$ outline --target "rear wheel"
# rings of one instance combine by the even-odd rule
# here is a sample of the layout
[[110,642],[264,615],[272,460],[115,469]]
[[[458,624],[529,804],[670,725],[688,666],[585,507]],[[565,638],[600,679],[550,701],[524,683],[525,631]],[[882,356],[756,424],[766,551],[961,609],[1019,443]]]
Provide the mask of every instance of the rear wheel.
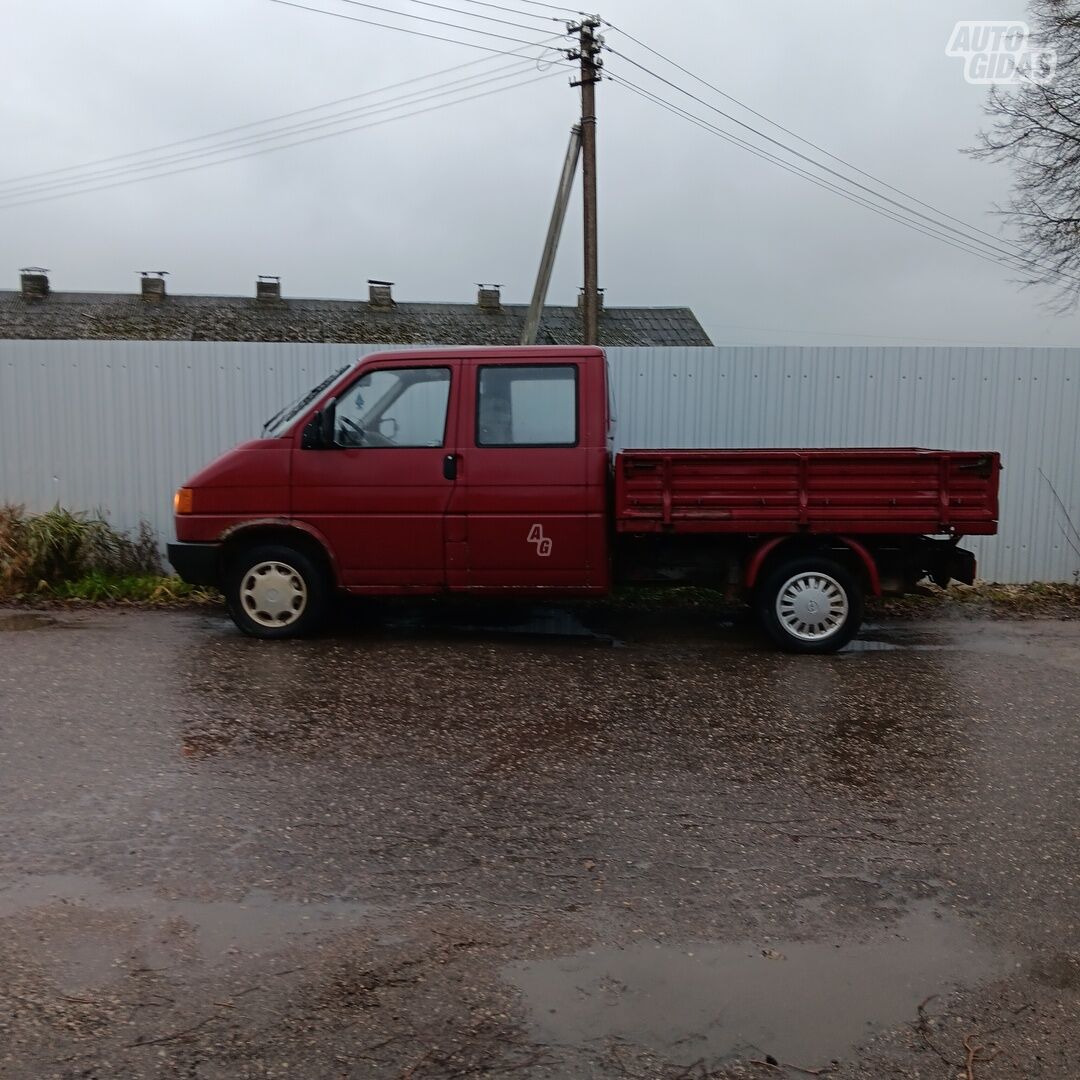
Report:
[[311,632],[322,622],[328,603],[328,583],[320,567],[307,554],[284,545],[264,545],[249,548],[239,553],[230,563],[226,586],[226,597],[231,616],[240,630],[249,635],[262,638],[282,638],[302,636]]
[[848,569],[831,559],[815,556],[803,556],[780,564],[766,576],[757,593],[755,602],[756,614],[764,630],[774,642],[786,651],[818,654],[835,652],[849,642],[859,630],[863,615],[863,594],[860,584]]

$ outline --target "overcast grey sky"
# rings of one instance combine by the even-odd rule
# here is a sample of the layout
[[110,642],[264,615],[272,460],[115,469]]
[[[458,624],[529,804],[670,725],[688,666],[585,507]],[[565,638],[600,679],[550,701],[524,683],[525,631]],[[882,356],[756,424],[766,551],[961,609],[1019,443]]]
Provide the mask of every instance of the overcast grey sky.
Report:
[[[361,298],[367,277],[393,279],[397,299],[470,301],[478,281],[501,282],[508,301],[528,300],[577,97],[554,67],[543,81],[450,108],[226,164],[0,211],[0,287],[16,287],[19,266],[46,265],[57,290],[134,291],[137,269],[168,269],[171,292],[251,295],[256,274],[281,274],[285,295]],[[691,305],[717,343],[953,343],[1078,344],[1080,315],[1052,315],[1041,304],[1048,292],[1017,287],[1010,271],[903,228],[729,145],[609,81],[598,87],[601,282],[610,304]],[[165,144],[359,93],[474,60],[482,62],[442,78],[483,78],[512,62],[469,49],[256,0],[41,0],[6,9],[1,47],[2,180]],[[1010,170],[963,157],[983,121],[984,87],[971,86],[944,49],[956,20],[1024,18],[1020,0],[870,2],[866,0],[775,0],[770,4],[605,0],[599,14],[768,116],[885,180],[993,233],[1000,229],[991,207],[1008,196]],[[440,2],[536,27],[532,32],[397,0],[370,2],[532,41],[562,29],[539,5],[500,0],[533,16],[525,18],[462,0]],[[573,303],[580,281],[580,187],[576,187],[548,302]],[[486,38],[327,0],[297,2],[482,43]],[[708,93],[612,29],[606,42],[696,92]],[[693,108],[690,101],[609,54],[608,69]],[[545,74],[523,62],[521,80]],[[384,95],[434,88],[435,80]],[[513,49],[515,42],[488,38],[491,47]],[[164,153],[199,150],[194,143]]]

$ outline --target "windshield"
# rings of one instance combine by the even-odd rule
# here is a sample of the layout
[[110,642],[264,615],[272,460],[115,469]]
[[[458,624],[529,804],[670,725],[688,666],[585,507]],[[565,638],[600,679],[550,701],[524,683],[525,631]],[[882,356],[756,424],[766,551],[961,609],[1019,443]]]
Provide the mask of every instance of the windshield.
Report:
[[351,365],[346,365],[329,376],[317,385],[304,393],[301,397],[275,414],[263,425],[262,436],[273,438],[280,434],[290,421],[294,419],[300,411],[317,397],[324,392],[345,373],[350,370]]

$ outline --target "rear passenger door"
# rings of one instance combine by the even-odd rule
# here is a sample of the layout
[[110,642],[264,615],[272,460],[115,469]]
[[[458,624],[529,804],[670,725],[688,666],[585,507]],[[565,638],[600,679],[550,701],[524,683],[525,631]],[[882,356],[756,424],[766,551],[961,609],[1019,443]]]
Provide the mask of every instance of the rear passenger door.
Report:
[[589,585],[589,523],[590,491],[587,480],[581,365],[571,360],[533,361],[517,364],[487,363],[477,359],[462,364],[463,388],[459,418],[459,470],[448,521],[448,583],[454,588],[572,589]]

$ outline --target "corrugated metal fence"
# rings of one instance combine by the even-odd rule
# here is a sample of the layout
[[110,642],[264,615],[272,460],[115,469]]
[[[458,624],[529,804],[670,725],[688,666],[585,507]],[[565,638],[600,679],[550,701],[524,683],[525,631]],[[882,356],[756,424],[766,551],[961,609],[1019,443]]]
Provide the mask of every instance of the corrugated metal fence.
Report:
[[[1080,349],[789,347],[610,349],[618,445],[644,447],[932,446],[965,450],[1001,450],[1004,462],[1001,535],[978,542],[982,576],[999,581],[1070,580],[1080,568],[1080,536],[1069,536],[1069,517],[1080,527]],[[103,508],[117,525],[128,527],[146,518],[166,537],[171,533],[171,493],[188,475],[229,446],[258,433],[263,420],[332,370],[380,347],[343,345],[153,342],[0,342],[0,499],[43,509],[56,503],[75,508]]]

